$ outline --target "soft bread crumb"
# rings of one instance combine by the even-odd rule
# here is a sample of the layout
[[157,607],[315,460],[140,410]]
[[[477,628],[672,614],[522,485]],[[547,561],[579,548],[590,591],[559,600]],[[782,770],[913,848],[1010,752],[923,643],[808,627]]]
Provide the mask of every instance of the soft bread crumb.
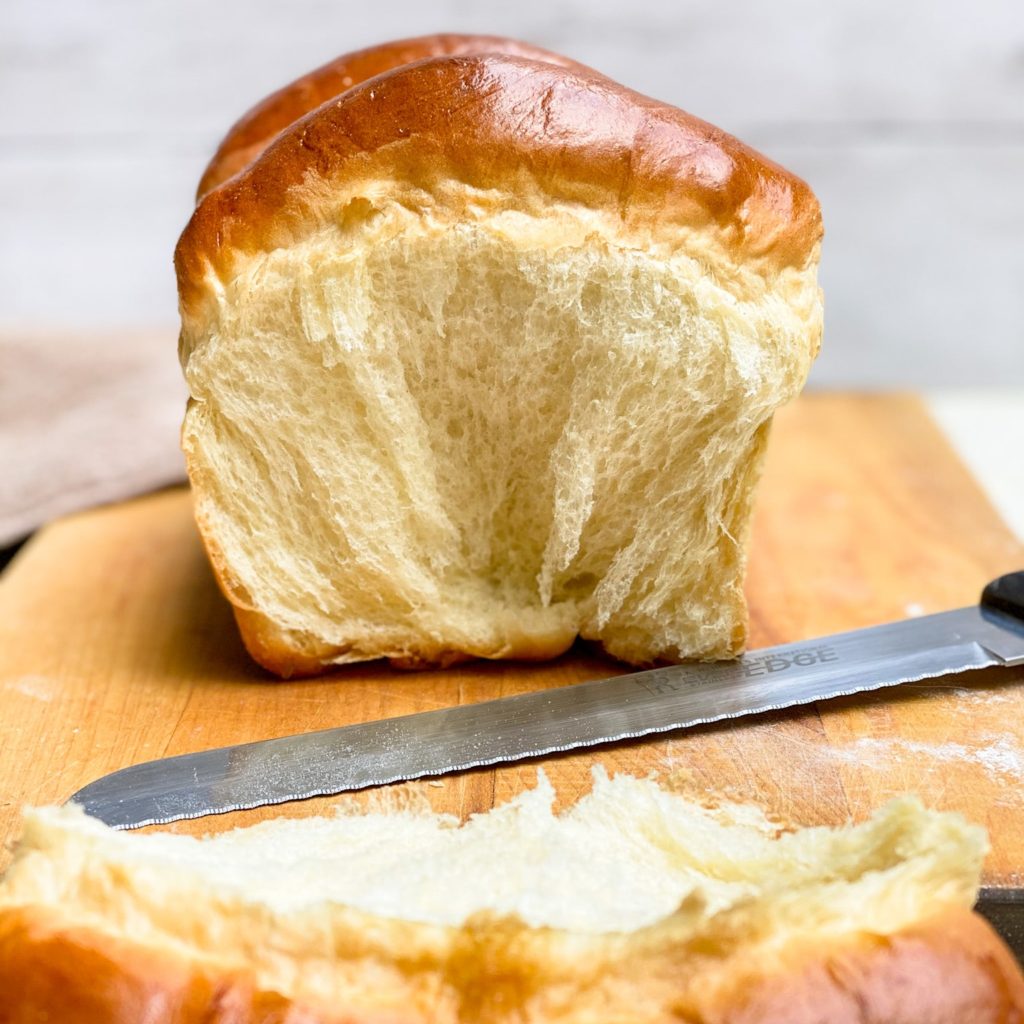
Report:
[[436,223],[386,203],[363,202],[360,222],[326,226],[310,237],[245,261],[229,283],[212,285],[217,320],[181,336],[192,399],[183,434],[201,527],[254,655],[282,673],[384,656],[406,664],[445,663],[459,656],[551,658],[582,635],[629,662],[730,657],[741,649],[747,617],[742,591],[747,520],[771,413],[800,390],[817,347],[821,308],[813,267],[768,280],[752,274],[721,282],[690,255],[665,256],[617,245],[596,213],[552,209],[543,221],[509,215],[483,223]]
[[[173,1006],[186,982],[204,993],[189,1021],[207,1020],[228,993],[267,993],[317,1011],[309,1021],[516,1021],[670,1020],[718,1021],[721,1006],[742,1006],[751,996],[787,1004],[816,990],[839,1006],[890,997],[894,977],[920,1015],[873,1015],[879,1021],[1005,1020],[997,1014],[957,1018],[942,1016],[953,998],[966,1014],[981,1006],[1024,1005],[1024,987],[1005,950],[969,909],[976,893],[986,836],[954,814],[928,812],[912,797],[893,802],[862,824],[842,829],[813,828],[781,833],[754,807],[724,804],[710,810],[658,787],[653,781],[597,773],[592,793],[558,816],[552,813],[553,790],[546,780],[502,806],[465,822],[414,810],[275,821],[202,840],[179,835],[115,833],[72,807],[30,810],[13,865],[0,886],[0,982],[26,976],[33,984],[27,1007],[40,1016],[66,996],[76,1005],[98,992],[128,1020],[143,1006]],[[99,990],[93,973],[97,955],[112,973]],[[52,983],[51,968],[79,987]],[[771,1013],[742,1019],[763,1022],[785,1019]],[[786,1020],[822,1020],[802,1013]],[[385,1006],[397,1016],[375,1016]]]
[[[157,874],[169,885],[191,887],[288,915],[322,903],[342,904],[369,913],[455,927],[481,912],[517,917],[528,925],[594,933],[631,931],[650,927],[696,899],[705,920],[754,903],[785,905],[841,920],[870,919],[874,927],[898,928],[913,913],[922,882],[933,889],[940,878],[943,900],[970,907],[986,843],[983,831],[950,814],[929,813],[913,798],[894,801],[865,824],[846,829],[812,828],[782,833],[756,806],[722,803],[711,809],[659,787],[653,780],[608,776],[598,770],[592,792],[559,815],[553,812],[554,790],[542,771],[536,787],[465,823],[415,806],[368,814],[346,809],[332,818],[280,819],[199,840],[184,835],[115,833],[71,807],[29,811],[19,855],[5,886],[3,900],[9,902],[28,885],[33,899],[82,899],[84,882],[96,868],[102,875]],[[66,856],[78,858],[66,873],[51,869]],[[60,889],[49,892],[29,882],[39,876]]]

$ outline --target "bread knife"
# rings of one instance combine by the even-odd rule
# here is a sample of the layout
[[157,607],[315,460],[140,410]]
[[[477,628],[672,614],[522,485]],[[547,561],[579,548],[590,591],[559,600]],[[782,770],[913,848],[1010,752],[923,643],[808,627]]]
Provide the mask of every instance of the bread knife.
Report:
[[122,830],[445,774],[689,728],[987,667],[1024,665],[1024,571],[993,580],[984,590],[978,605],[830,636],[752,651],[733,661],[676,665],[500,699],[172,757],[124,768],[87,785],[70,798],[92,816]]

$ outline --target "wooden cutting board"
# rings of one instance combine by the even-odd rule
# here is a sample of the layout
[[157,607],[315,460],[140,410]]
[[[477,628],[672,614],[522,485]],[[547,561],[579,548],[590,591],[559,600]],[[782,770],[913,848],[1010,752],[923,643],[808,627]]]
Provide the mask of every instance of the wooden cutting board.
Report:
[[[277,683],[250,662],[240,644],[229,609],[215,586],[193,527],[188,492],[176,489],[58,521],[34,537],[0,580],[0,839],[15,837],[23,804],[62,801],[87,781],[131,763],[218,746],[470,702],[600,677],[622,669],[583,647],[549,665],[474,664],[445,671],[406,674],[376,665],[350,668],[318,681]],[[1000,521],[917,400],[911,397],[807,396],[778,416],[758,504],[748,582],[752,647],[797,640],[972,603],[989,578],[1024,566],[1024,549]],[[988,827],[992,842],[986,881],[990,886],[1024,886],[1024,671],[990,670],[823,706],[686,732],[676,737],[557,757],[542,762],[563,804],[588,791],[593,765],[638,774],[657,773],[692,791],[754,801],[793,823],[837,823],[862,817],[897,793],[914,792],[935,807],[956,809]],[[535,781],[538,765],[534,763],[407,785],[416,798],[460,816],[487,809]],[[321,814],[332,801],[324,799],[176,824],[169,829],[199,834],[279,815]]]

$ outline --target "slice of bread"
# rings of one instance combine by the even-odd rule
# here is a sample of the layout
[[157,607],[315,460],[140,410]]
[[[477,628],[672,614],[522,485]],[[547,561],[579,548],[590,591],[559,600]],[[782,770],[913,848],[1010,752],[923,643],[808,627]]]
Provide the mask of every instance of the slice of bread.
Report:
[[582,636],[631,663],[734,657],[745,641],[744,564],[750,509],[772,412],[800,390],[819,345],[822,310],[816,274],[821,227],[818,204],[804,183],[714,127],[586,71],[514,56],[480,54],[419,60],[354,86],[284,129],[244,170],[204,195],[175,253],[182,314],[181,355],[192,398],[182,433],[201,532],[250,651],[263,665],[284,676],[382,656],[404,664],[441,664],[467,657],[548,659]]
[[691,1024],[995,1024],[1024,1014],[1024,980],[1011,957],[985,923],[971,912],[985,846],[984,832],[955,815],[927,812],[915,799],[896,800],[863,824],[843,829],[779,829],[751,806],[705,808],[641,779],[597,776],[594,791],[559,817],[551,813],[552,792],[546,784],[464,824],[423,812],[342,813],[332,819],[278,820],[201,841],[177,835],[115,833],[72,808],[33,810],[0,891],[0,1021],[53,1021],[81,1024],[284,1021],[307,1024],[555,1022],[566,1024],[685,1021]]

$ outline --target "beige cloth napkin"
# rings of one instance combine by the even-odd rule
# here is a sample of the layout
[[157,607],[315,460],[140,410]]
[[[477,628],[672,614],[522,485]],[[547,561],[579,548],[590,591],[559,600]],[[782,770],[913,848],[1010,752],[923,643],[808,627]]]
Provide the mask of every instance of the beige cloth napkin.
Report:
[[176,358],[176,339],[173,332],[114,332],[92,335],[4,331],[0,336],[0,547],[11,544],[56,517],[91,506],[132,496],[184,479],[184,467],[179,445],[179,432],[187,394]]

